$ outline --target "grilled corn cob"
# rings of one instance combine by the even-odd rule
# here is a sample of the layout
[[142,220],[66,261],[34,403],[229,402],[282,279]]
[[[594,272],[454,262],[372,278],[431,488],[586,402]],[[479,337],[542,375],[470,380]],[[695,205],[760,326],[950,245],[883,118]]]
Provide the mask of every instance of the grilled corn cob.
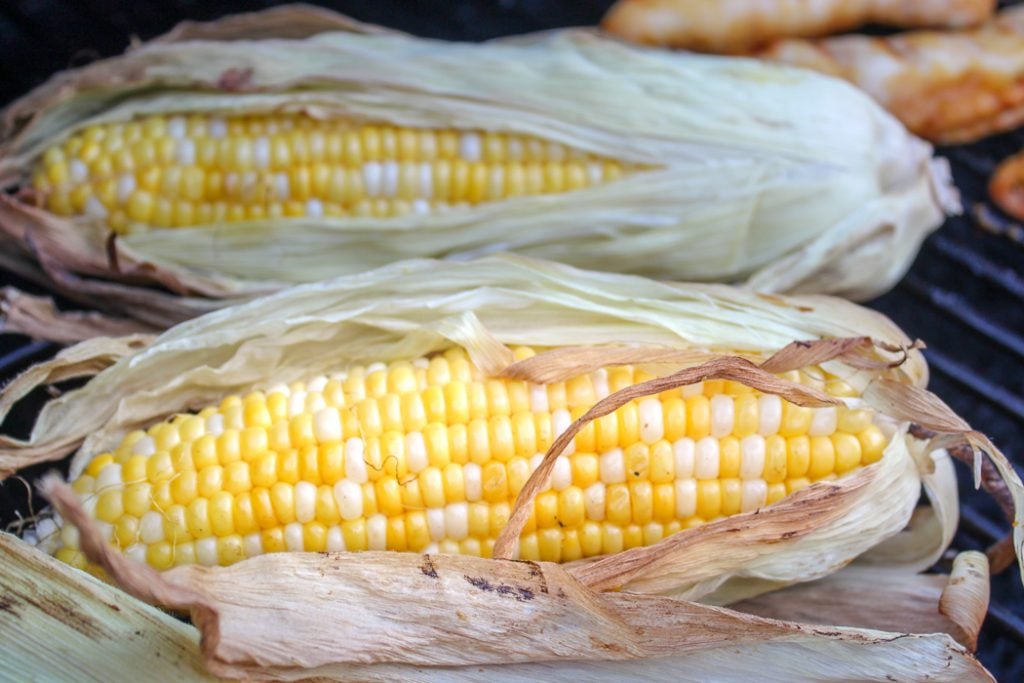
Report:
[[[954,191],[927,146],[857,90],[833,80],[760,63],[646,51],[581,31],[479,45],[427,41],[324,19],[326,13],[293,7],[184,30],[118,57],[59,75],[0,115],[0,184],[15,191],[0,197],[0,225],[17,247],[5,259],[30,274],[37,259],[61,291],[161,327],[242,298],[416,256],[463,258],[495,251],[513,251],[587,266],[687,279],[744,281],[764,291],[816,291],[868,297],[890,286],[904,271],[922,238],[958,206]],[[280,29],[291,20],[303,31]]]
[[[112,451],[96,455],[73,485],[112,542],[133,557],[163,570],[177,564],[227,565],[268,551],[381,550],[460,553],[489,557],[515,499],[553,441],[573,420],[607,394],[651,377],[632,366],[610,367],[563,382],[543,384],[485,378],[460,348],[410,362],[373,365],[225,400],[196,414],[184,414],[128,436]],[[866,409],[804,408],[735,383],[717,379],[632,402],[596,422],[575,438],[573,452],[561,459],[550,486],[538,497],[519,544],[520,559],[569,561],[654,543],[680,530],[769,505],[815,481],[830,480],[880,459],[888,440]],[[853,396],[853,388],[815,367],[789,376],[841,396]],[[74,527],[65,527],[57,557],[84,567]],[[525,347],[515,351],[519,360],[534,355]]]
[[567,192],[605,183],[623,176],[622,164],[534,137],[472,131],[462,132],[366,125],[356,126],[333,120],[321,121],[304,114],[223,118],[214,115],[148,116],[131,123],[93,126],[46,150],[34,172],[32,186],[50,211],[60,216],[89,216],[103,221],[115,232],[288,218],[387,217],[435,212],[516,197]]
[[[18,396],[49,375],[66,377],[65,363],[114,363],[83,387],[44,406],[29,441],[0,440],[0,469],[15,470],[80,446],[69,472],[103,538],[134,557],[165,567],[187,562],[218,564],[276,550],[390,548],[591,561],[580,567],[588,584],[725,601],[829,573],[884,541],[886,562],[928,563],[946,544],[955,525],[950,464],[910,450],[906,416],[873,388],[876,381],[912,388],[927,379],[922,357],[888,320],[846,302],[818,297],[781,299],[718,286],[672,285],[509,257],[455,263],[420,261],[292,289],[183,323],[141,349],[128,340],[92,340],[5,390]],[[933,499],[942,537],[903,530],[914,510],[923,484]],[[75,530],[66,525],[55,533],[39,528],[40,544],[81,567]],[[820,341],[804,348],[791,341],[859,335],[877,339],[875,350],[837,357],[848,342]],[[614,411],[585,424],[579,420],[590,405]],[[783,364],[754,368],[786,346]]]

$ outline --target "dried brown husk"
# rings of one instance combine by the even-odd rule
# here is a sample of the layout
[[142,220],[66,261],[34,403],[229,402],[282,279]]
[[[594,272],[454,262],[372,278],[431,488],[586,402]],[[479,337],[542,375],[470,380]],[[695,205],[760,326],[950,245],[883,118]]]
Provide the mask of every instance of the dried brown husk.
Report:
[[39,339],[44,339],[64,344],[70,344],[98,336],[124,336],[137,333],[151,333],[157,330],[137,320],[108,317],[95,312],[59,311],[51,298],[31,295],[12,287],[0,288],[0,333],[16,333]]
[[[63,73],[9,107],[0,118],[0,185],[23,189],[0,197],[0,228],[19,269],[35,270],[61,292],[162,328],[210,309],[295,284],[421,256],[460,258],[504,249],[581,265],[676,278],[744,282],[764,291],[830,292],[863,299],[886,290],[903,274],[924,236],[959,206],[954,188],[930,149],[859,91],[830,78],[747,60],[661,54],[574,29],[476,46],[425,41],[357,23],[319,9],[293,6],[201,24],[188,24],[127,54]],[[176,230],[156,230],[114,238],[93,218],[64,219],[38,207],[41,198],[25,186],[29,172],[44,148],[89,125],[155,112],[238,112],[294,111],[421,127],[497,130],[532,135],[649,169],[614,183],[562,195],[516,198],[432,216],[260,221]]]
[[[263,555],[225,568],[183,567],[162,573],[130,560],[106,544],[70,489],[54,477],[44,487],[64,515],[81,527],[82,548],[124,589],[141,600],[188,612],[200,632],[202,656],[211,674],[236,678],[287,681],[313,677],[342,681],[531,680],[576,677],[594,681],[690,679],[741,680],[883,680],[991,681],[989,674],[948,632],[972,642],[987,606],[986,572],[954,568],[954,579],[936,596],[937,581],[924,577],[860,568],[855,575],[832,581],[844,591],[891,579],[874,594],[902,605],[902,617],[890,611],[883,620],[866,612],[876,602],[857,594],[858,603],[847,602],[840,611],[844,621],[866,621],[891,627],[920,626],[935,630],[918,634],[841,626],[816,626],[662,597],[596,591],[569,566],[459,556],[400,553],[294,553]],[[807,589],[800,597],[811,615],[832,609],[832,591]],[[791,605],[762,602],[754,606],[761,613],[795,612]],[[929,616],[944,600],[948,617]],[[983,555],[958,565],[984,566]]]

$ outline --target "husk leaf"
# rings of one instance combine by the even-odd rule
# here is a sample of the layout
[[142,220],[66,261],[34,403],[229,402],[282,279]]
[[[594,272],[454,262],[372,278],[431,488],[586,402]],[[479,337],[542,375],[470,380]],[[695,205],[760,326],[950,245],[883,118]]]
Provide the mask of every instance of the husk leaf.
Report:
[[984,554],[967,550],[955,556],[950,576],[935,574],[911,574],[904,571],[854,564],[822,579],[785,588],[733,604],[731,609],[761,616],[810,624],[828,624],[891,631],[904,630],[915,633],[948,633],[972,651],[976,648],[978,634],[987,612],[989,597],[988,564]]
[[758,673],[758,680],[980,680],[992,680],[969,652],[944,633],[907,634],[833,626],[819,627],[764,618],[680,600],[623,593],[594,593],[557,564],[492,560],[464,556],[399,553],[293,553],[264,555],[225,568],[183,567],[161,573],[129,559],[107,545],[68,487],[53,477],[43,486],[62,514],[80,526],[83,551],[127,591],[145,601],[189,611],[200,632],[203,658],[210,671],[218,675],[269,680],[295,680],[316,676],[342,681],[527,680],[572,676],[594,681],[690,679],[743,680],[768,658],[773,666]]
[[[153,230],[111,240],[105,228],[86,218],[65,220],[35,207],[31,191],[0,201],[0,227],[20,249],[38,257],[55,276],[112,279],[102,305],[164,326],[208,310],[219,299],[251,297],[291,283],[316,280],[421,255],[459,259],[506,249],[584,266],[687,279],[744,281],[763,291],[829,292],[864,299],[888,289],[904,272],[924,236],[958,207],[954,189],[930,149],[863,94],[839,80],[750,60],[664,53],[630,46],[578,29],[480,45],[428,41],[360,25],[322,10],[288,7],[202,25],[190,24],[122,56],[63,73],[9,107],[0,118],[0,183],[21,186],[44,147],[85,126],[152,113],[298,111],[408,126],[505,131],[537,136],[605,157],[651,167],[614,183],[559,195],[517,198],[429,216],[259,221],[177,230]],[[178,295],[147,311],[138,299],[139,286],[149,283]]]
[[[885,412],[903,419],[911,419],[922,427],[939,434],[930,441],[934,448],[948,448],[964,445],[970,448],[976,488],[984,484],[997,490],[995,496],[1011,519],[1013,548],[1022,577],[1024,577],[1024,486],[1012,463],[985,435],[974,430],[938,397],[917,387],[903,385],[880,379],[869,387],[865,399]],[[986,455],[999,476],[983,478],[983,460]],[[1007,498],[1012,502],[1012,510],[1006,502]]]
[[95,312],[59,311],[50,298],[30,295],[13,287],[0,288],[0,333],[16,333],[39,339],[45,339],[65,344],[69,344],[99,336],[124,336],[137,333],[153,333],[156,329],[136,320],[111,318]]
[[70,680],[99,683],[125,679],[127,673],[144,674],[148,680],[209,681],[217,680],[205,671],[198,647],[199,635],[195,629],[107,584],[38,551],[14,536],[0,531],[0,653],[0,679],[11,681],[43,681]]

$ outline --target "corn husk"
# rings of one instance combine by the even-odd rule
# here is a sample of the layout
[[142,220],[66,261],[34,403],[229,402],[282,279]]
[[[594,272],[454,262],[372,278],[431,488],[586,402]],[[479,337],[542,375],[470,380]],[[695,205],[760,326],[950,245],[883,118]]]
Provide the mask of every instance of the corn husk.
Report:
[[[0,414],[33,386],[98,371],[89,383],[46,404],[29,439],[0,441],[0,467],[7,470],[61,457],[81,445],[69,468],[74,477],[91,455],[131,429],[236,392],[286,382],[352,363],[416,356],[459,343],[487,372],[544,380],[612,362],[638,362],[659,377],[607,397],[569,429],[629,398],[712,377],[732,378],[808,406],[839,400],[771,374],[814,362],[901,407],[882,410],[891,420],[892,439],[881,461],[833,482],[813,484],[770,507],[681,532],[653,546],[563,566],[475,558],[386,553],[265,555],[225,568],[181,568],[160,575],[99,543],[67,489],[53,482],[44,488],[66,519],[80,527],[83,551],[129,594],[188,613],[200,630],[204,662],[215,675],[285,680],[322,676],[343,680],[528,679],[551,674],[599,680],[680,676],[734,680],[755,674],[766,655],[785,663],[772,674],[784,679],[913,679],[925,671],[943,680],[987,680],[977,663],[948,635],[903,635],[873,629],[935,628],[971,643],[987,601],[982,571],[965,572],[971,590],[950,592],[942,620],[872,621],[844,607],[846,625],[814,627],[756,617],[702,603],[727,604],[831,574],[854,562],[856,582],[894,577],[892,593],[878,593],[918,615],[935,602],[933,581],[915,576],[942,554],[957,520],[952,468],[945,453],[906,433],[914,412],[939,433],[957,434],[954,415],[922,389],[928,373],[919,350],[887,318],[844,301],[822,297],[771,297],[717,285],[667,284],[509,257],[494,257],[465,263],[418,261],[296,288],[184,323],[155,338],[97,339],[71,348],[11,384],[0,398]],[[540,487],[561,447],[556,442],[523,490],[518,508]],[[513,343],[552,348],[527,361],[510,363]],[[941,499],[914,512],[922,488]],[[1022,485],[1011,472],[1006,477],[1017,502]],[[822,621],[829,624],[827,603],[818,592]],[[998,467],[1006,459],[994,448],[988,454]],[[515,511],[505,535],[517,537]]]
[[[818,592],[801,597],[810,619],[774,620],[794,611],[792,605],[750,605],[753,614],[651,597],[593,593],[558,565],[482,561],[476,558],[365,553],[358,556],[291,554],[288,568],[275,563],[271,574],[255,575],[260,563],[224,570],[188,570],[147,577],[150,592],[204,593],[192,615],[202,632],[172,619],[144,603],[48,557],[9,534],[0,534],[0,582],[16,609],[0,611],[0,640],[24,656],[0,662],[17,679],[60,678],[75,670],[77,680],[101,683],[138,671],[169,680],[210,680],[195,663],[202,658],[211,673],[254,680],[294,680],[317,676],[318,680],[480,680],[519,681],[575,675],[588,680],[740,679],[757,673],[759,680],[893,680],[913,680],[930,673],[938,680],[992,680],[959,640],[957,622],[935,611],[954,582],[943,588],[946,577],[902,575],[844,604],[838,614],[853,627],[814,627],[815,608],[833,613],[834,586],[862,590],[871,577],[843,570]],[[67,623],[78,625],[82,614],[89,614],[87,634],[63,623],[73,645],[62,649],[60,659],[39,656],[41,642],[50,650],[55,642],[53,619],[45,610],[66,595],[74,601],[64,616]],[[979,598],[953,600],[958,607],[984,615],[984,571],[955,585],[970,585]],[[265,628],[284,617],[298,630],[276,635]],[[954,565],[984,566],[984,557],[967,553]],[[268,578],[278,592],[271,603],[263,597]],[[874,614],[888,605],[892,619],[881,620]],[[310,667],[312,658],[326,655],[329,663]],[[483,571],[498,583],[474,581]],[[213,603],[207,622],[195,617]],[[900,618],[890,608],[897,602],[905,605]],[[899,627],[918,627],[913,635],[900,633]],[[756,671],[770,657],[770,671]],[[312,640],[295,643],[315,629]],[[232,609],[218,599],[230,596]],[[427,664],[446,658],[446,666]]]
[[148,680],[202,681],[215,679],[205,672],[198,648],[198,633],[191,627],[121,591],[36,550],[12,535],[0,531],[0,652],[0,679],[10,681],[74,680],[104,682],[124,679],[127,672],[145,672]]
[[[34,463],[61,458],[77,448],[69,472],[76,477],[92,455],[113,446],[127,433],[179,412],[218,402],[224,395],[297,380],[357,363],[416,357],[456,344],[467,348],[475,364],[486,372],[544,381],[612,363],[635,362],[662,375],[654,385],[637,385],[598,404],[582,421],[613,408],[612,403],[713,377],[733,378],[809,406],[837,400],[775,378],[772,373],[817,363],[872,396],[889,419],[890,442],[881,461],[840,480],[814,485],[755,515],[741,515],[678,534],[655,548],[640,548],[585,565],[594,585],[726,602],[832,572],[887,539],[874,563],[919,570],[931,565],[947,545],[956,523],[956,491],[948,458],[924,441],[907,436],[909,422],[920,419],[937,432],[973,439],[970,428],[922,388],[928,373],[920,351],[887,318],[847,302],[824,297],[783,298],[753,294],[724,286],[665,284],[634,277],[590,272],[514,257],[494,257],[459,264],[431,261],[406,262],[356,276],[302,286],[184,323],[155,338],[96,339],[70,348],[11,382],[0,395],[0,418],[33,387],[98,372],[89,383],[46,404],[28,440],[0,435],[0,471],[12,472]],[[557,442],[520,497],[520,506],[542,485],[561,449]],[[1020,510],[1019,480],[996,448],[981,443],[1011,487]],[[509,344],[554,348],[530,361],[513,364]],[[914,514],[922,484],[936,505]]]
[[[95,304],[163,327],[227,302],[297,283],[363,270],[404,258],[426,256],[460,259],[495,251],[514,251],[588,267],[683,279],[745,282],[763,291],[827,292],[863,299],[886,290],[902,275],[923,239],[958,203],[944,166],[931,158],[931,149],[864,95],[838,80],[749,60],[668,54],[625,45],[583,30],[564,31],[478,45],[427,41],[350,22],[324,11],[287,7],[179,30],[118,57],[60,74],[7,109],[0,120],[0,179],[5,187],[22,185],[45,147],[92,123],[120,121],[151,113],[300,111],[408,126],[490,130],[533,135],[612,159],[651,167],[617,182],[559,195],[517,198],[439,214],[385,219],[294,219],[152,231],[114,238],[92,218],[63,219],[34,206],[31,192],[0,197],[0,225],[12,244],[4,259],[47,280],[72,297],[94,296]],[[158,285],[164,293],[139,295],[141,285]]]

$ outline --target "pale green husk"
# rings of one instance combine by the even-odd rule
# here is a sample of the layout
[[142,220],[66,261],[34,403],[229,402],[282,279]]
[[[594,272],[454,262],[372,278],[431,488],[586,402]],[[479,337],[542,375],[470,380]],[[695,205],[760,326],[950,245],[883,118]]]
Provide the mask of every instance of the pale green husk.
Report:
[[[560,195],[518,198],[435,215],[382,219],[292,219],[133,234],[117,241],[117,273],[109,266],[106,230],[87,219],[64,220],[14,201],[2,209],[8,232],[59,271],[163,284],[178,293],[218,298],[248,296],[287,284],[315,280],[420,256],[458,258],[507,250],[593,268],[688,280],[743,281],[763,291],[825,292],[863,299],[887,290],[904,272],[922,240],[956,205],[955,192],[929,148],[863,94],[839,80],[750,60],[669,53],[633,47],[579,29],[478,45],[424,40],[355,26],[339,32],[336,20],[328,31],[300,39],[270,39],[265,29],[258,40],[200,40],[188,32],[136,48],[126,55],[60,75],[6,111],[0,151],[0,181],[20,184],[44,147],[87,125],[156,112],[250,112],[292,110],[409,126],[503,131],[534,135],[606,157],[653,167],[614,183]],[[256,13],[243,22],[207,29],[221,38],[250,36],[268,17]],[[204,307],[186,299],[166,320],[189,318]],[[86,237],[72,249],[63,246],[70,229]]]

